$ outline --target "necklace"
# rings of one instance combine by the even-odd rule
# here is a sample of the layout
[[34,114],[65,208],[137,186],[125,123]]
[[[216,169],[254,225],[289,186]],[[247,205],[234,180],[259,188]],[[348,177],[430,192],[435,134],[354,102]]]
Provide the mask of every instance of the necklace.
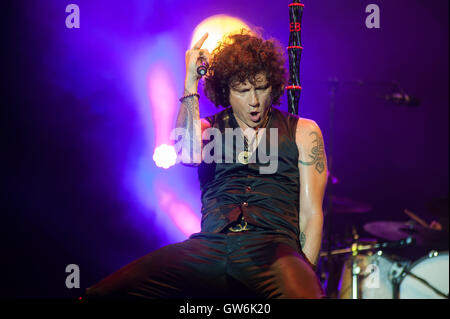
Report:
[[[253,152],[249,151],[248,146],[249,142],[247,137],[244,133],[244,150],[239,153],[238,156],[238,161],[242,164],[247,165],[249,162],[249,160],[253,154]],[[255,128],[256,132],[255,136],[252,140],[252,142],[256,139],[257,142],[258,140],[258,133],[260,128],[265,128],[270,118],[271,112],[271,108],[270,108],[265,118],[263,123],[258,127]]]

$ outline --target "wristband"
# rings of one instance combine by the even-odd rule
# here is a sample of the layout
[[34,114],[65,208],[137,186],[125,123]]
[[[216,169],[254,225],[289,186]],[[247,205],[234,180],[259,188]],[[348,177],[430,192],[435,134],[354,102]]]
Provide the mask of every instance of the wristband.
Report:
[[199,99],[200,99],[200,95],[197,93],[193,93],[185,95],[178,100],[182,103],[184,99],[190,97],[195,96]]

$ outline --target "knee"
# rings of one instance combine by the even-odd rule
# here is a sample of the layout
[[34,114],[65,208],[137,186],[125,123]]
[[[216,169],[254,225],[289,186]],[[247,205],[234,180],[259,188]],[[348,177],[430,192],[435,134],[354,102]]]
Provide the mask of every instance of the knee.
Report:
[[281,280],[281,285],[284,297],[290,299],[321,299],[325,298],[325,294],[321,286],[321,283],[313,270],[304,260],[290,256],[291,257],[284,257],[283,260],[279,260],[277,270],[278,276]]

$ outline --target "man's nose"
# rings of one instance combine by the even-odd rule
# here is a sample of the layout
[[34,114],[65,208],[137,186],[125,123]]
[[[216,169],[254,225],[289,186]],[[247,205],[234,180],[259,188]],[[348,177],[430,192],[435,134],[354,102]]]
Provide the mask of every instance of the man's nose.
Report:
[[251,91],[250,89],[250,98],[249,105],[253,107],[257,107],[259,105],[259,101],[256,93],[256,90],[252,89]]

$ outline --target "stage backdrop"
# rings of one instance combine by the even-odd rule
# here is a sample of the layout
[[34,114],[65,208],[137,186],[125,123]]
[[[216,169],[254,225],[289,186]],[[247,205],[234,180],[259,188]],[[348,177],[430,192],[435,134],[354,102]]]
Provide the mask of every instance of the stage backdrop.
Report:
[[[200,191],[195,169],[178,165],[167,168],[158,167],[153,159],[156,146],[167,143],[179,106],[177,101],[183,92],[184,58],[196,26],[209,17],[221,14],[236,18],[251,27],[262,27],[265,38],[274,37],[287,47],[289,36],[288,1],[228,1],[76,0],[22,1],[1,2],[4,58],[2,94],[3,177],[1,231],[1,297],[76,297],[87,287],[133,260],[162,246],[183,240],[200,228]],[[369,204],[373,208],[366,214],[346,214],[332,220],[333,235],[342,241],[353,224],[364,236],[363,224],[379,220],[407,220],[403,212],[406,207],[431,222],[425,204],[431,199],[448,195],[448,105],[448,0],[386,0],[363,1],[305,0],[302,33],[304,48],[301,63],[302,92],[299,115],[316,121],[322,129],[326,149],[332,159],[333,195]],[[406,93],[421,100],[419,106],[395,105],[383,99],[392,90],[393,81]],[[66,265],[76,264],[80,271],[80,288],[66,288]],[[371,3],[379,5],[380,24],[368,29],[366,7]],[[200,116],[211,115],[219,111],[206,98],[201,89]],[[330,86],[337,80],[334,113],[330,114]],[[279,109],[287,110],[286,97]]]

